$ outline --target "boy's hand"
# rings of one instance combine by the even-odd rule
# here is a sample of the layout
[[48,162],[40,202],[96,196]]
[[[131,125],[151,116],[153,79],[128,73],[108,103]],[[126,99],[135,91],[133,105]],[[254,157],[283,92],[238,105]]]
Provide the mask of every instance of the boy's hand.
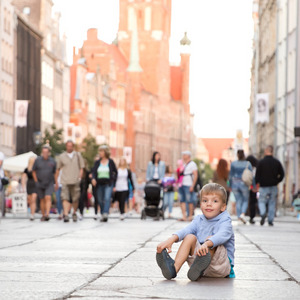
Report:
[[197,255],[200,256],[204,256],[209,252],[209,248],[213,247],[213,243],[209,240],[208,240],[206,241],[205,241],[197,251]]
[[161,253],[164,249],[167,249],[168,253],[171,253],[172,251],[172,249],[171,249],[174,242],[178,241],[178,237],[177,235],[173,235],[172,237],[165,241],[161,243],[157,246],[157,253]]
[[205,243],[201,245],[201,246],[197,251],[197,255],[200,256],[205,256],[209,251],[207,244],[208,243]]

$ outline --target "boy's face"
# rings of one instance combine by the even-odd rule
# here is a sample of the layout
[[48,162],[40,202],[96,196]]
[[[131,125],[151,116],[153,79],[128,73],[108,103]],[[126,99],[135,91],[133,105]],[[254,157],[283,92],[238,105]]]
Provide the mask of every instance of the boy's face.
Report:
[[206,194],[208,195],[203,195],[200,203],[200,207],[204,215],[207,219],[211,219],[215,217],[226,210],[226,206],[225,202],[224,204],[221,198],[218,194]]

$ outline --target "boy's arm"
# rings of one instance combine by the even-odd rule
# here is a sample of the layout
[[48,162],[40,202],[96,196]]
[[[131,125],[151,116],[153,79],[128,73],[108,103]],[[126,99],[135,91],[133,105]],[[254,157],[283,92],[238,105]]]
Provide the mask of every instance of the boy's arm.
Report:
[[188,235],[188,234],[192,234],[196,236],[197,232],[197,228],[201,227],[200,226],[200,216],[197,216],[189,225],[182,229],[174,233],[178,236],[178,241],[180,241],[184,239],[184,237]]
[[218,232],[206,240],[212,242],[213,245],[212,246],[208,245],[210,247],[216,247],[225,243],[231,238],[233,232],[231,222],[230,220],[223,221]]
[[170,238],[165,241],[161,243],[157,246],[157,253],[161,253],[164,249],[167,249],[169,254],[171,252],[172,252],[171,248],[172,248],[173,243],[177,242],[179,239],[177,235],[172,235]]

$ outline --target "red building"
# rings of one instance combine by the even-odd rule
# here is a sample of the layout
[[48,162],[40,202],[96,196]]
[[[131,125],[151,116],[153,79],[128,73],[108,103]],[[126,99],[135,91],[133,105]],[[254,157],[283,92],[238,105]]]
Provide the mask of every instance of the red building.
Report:
[[[169,59],[169,47],[171,12],[171,0],[141,1],[132,1],[120,0],[120,21],[117,39],[110,46],[97,38],[97,29],[90,29],[80,51],[81,55],[85,60],[87,72],[96,72],[98,69],[101,75],[103,96],[101,101],[103,106],[105,102],[109,103],[110,115],[110,128],[102,126],[100,134],[108,137],[108,141],[113,150],[113,155],[117,158],[123,155],[123,147],[132,147],[132,160],[131,167],[139,174],[144,174],[148,162],[154,150],[161,152],[163,161],[175,168],[177,159],[181,156],[181,151],[188,149],[194,151],[196,141],[193,131],[193,118],[190,113],[189,98],[189,71],[190,55],[188,50],[190,42],[186,35],[181,41],[182,49],[180,66],[170,66]],[[73,77],[72,84],[76,86],[77,82]],[[108,113],[102,113],[103,119]],[[71,103],[76,102],[73,96]]]

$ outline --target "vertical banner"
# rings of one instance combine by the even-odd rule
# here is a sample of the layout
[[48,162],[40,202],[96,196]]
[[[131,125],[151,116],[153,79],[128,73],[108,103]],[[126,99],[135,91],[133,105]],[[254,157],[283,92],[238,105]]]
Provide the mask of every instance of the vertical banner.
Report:
[[269,94],[267,93],[261,93],[263,94],[258,94],[256,95],[255,108],[255,122],[256,124],[261,123],[268,123],[269,121]]
[[71,123],[65,123],[64,126],[64,142],[68,142],[66,141],[71,140],[75,143],[75,124]]
[[14,121],[15,127],[26,127],[27,125],[27,121],[28,103],[30,101],[26,100],[16,100],[15,103],[15,123]]
[[123,150],[123,155],[125,158],[128,164],[131,164],[132,160],[132,147],[124,147]]

